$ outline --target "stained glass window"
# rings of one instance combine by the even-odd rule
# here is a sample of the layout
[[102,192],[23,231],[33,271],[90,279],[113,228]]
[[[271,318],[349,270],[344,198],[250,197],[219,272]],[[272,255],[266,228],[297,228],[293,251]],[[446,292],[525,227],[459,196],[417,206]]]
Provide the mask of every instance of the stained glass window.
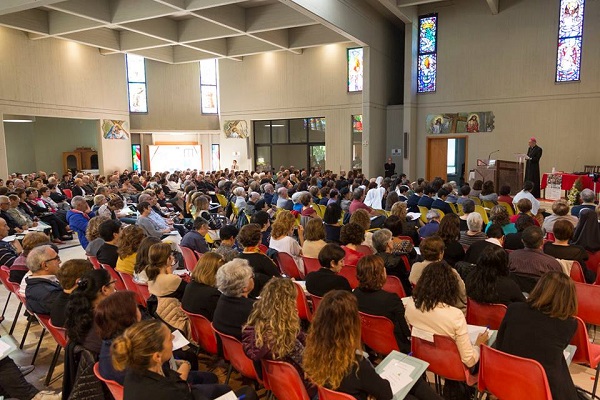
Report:
[[218,92],[217,69],[217,59],[200,60],[200,72],[201,94],[201,110],[202,114],[218,114]]
[[361,92],[363,89],[363,48],[347,48],[348,76],[348,92]]
[[417,82],[417,93],[436,92],[437,58],[437,26],[438,18],[437,13],[419,17],[418,63]]
[[145,68],[145,59],[141,56],[130,54],[126,54],[126,62],[128,86],[129,104],[129,111],[132,113],[148,113],[147,98],[147,90]]
[[583,32],[585,0],[561,0],[560,5],[559,30],[557,52],[557,63],[556,82],[580,81],[581,56]]

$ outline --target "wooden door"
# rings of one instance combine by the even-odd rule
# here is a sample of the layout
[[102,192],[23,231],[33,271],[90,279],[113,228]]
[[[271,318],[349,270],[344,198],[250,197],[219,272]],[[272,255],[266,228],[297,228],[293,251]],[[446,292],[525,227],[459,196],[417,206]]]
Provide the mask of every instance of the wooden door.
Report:
[[447,179],[447,160],[448,138],[428,138],[427,145],[427,158],[426,179],[430,181],[436,177],[440,177],[445,180]]

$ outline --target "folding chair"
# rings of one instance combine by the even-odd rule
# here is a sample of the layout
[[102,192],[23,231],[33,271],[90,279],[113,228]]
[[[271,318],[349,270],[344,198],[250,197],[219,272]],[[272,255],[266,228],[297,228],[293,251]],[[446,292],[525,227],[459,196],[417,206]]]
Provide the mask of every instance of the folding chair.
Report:
[[96,377],[106,385],[114,398],[114,400],[123,400],[124,394],[124,387],[115,381],[103,378],[100,374],[99,368],[99,364],[97,361],[94,365],[93,370]]
[[[582,283],[586,283],[582,268],[578,261],[574,261],[572,264],[570,272],[570,277],[576,282]],[[598,282],[598,278],[597,281],[595,282]],[[594,283],[597,284],[599,283]]]
[[551,232],[547,232],[546,235],[545,239],[550,242],[554,242],[556,240],[554,234]]
[[198,260],[194,251],[191,249],[184,246],[180,246],[181,251],[184,259],[184,263],[186,268],[189,272],[193,272],[194,269]]
[[348,281],[352,289],[354,289],[358,286],[358,282],[359,284],[356,274],[357,274],[357,270],[355,266],[344,265],[341,270],[340,269],[339,275],[344,276]]
[[475,205],[475,212],[480,214],[483,220],[485,226],[486,225],[489,223],[489,218],[487,213],[483,206],[479,205]]
[[141,292],[139,288],[141,285],[136,284],[133,279],[133,276],[126,273],[123,273],[119,271],[116,271],[119,275],[122,280],[126,290],[133,291],[136,295],[136,302],[140,305],[146,308],[147,306],[147,300],[149,296],[145,296],[145,294]]
[[600,325],[600,304],[597,299],[600,299],[600,286],[596,285],[591,285],[583,283],[575,283],[578,306],[577,316],[581,318],[586,324]]
[[45,381],[45,385],[49,387],[52,376],[62,349],[66,348],[67,344],[67,339],[66,332],[64,328],[57,327],[52,324],[49,316],[45,315],[35,314],[35,315],[43,329],[31,363],[34,364],[46,331],[50,332],[51,336],[53,337],[57,344]]
[[419,210],[421,215],[420,216],[421,221],[425,224],[427,224],[427,216],[426,218],[427,212],[430,210],[426,207],[422,206],[418,206]]
[[316,313],[319,303],[322,301],[323,297],[321,297],[311,294],[310,296],[312,300],[313,308],[313,316],[315,312]]
[[290,364],[285,362],[262,359],[262,362],[264,374],[271,391],[278,399],[293,400],[311,400],[306,390],[303,382],[297,370]]
[[486,326],[493,330],[498,330],[506,312],[507,308],[504,304],[490,304],[480,303],[468,298],[467,301],[467,308],[466,319],[468,324],[482,326]]
[[275,256],[275,261],[279,267],[282,273],[291,278],[298,280],[303,280],[303,277],[299,270],[297,265],[294,259],[290,254],[283,252],[278,252]]
[[379,354],[387,356],[393,350],[400,351],[394,334],[394,325],[388,318],[381,316],[377,316],[359,312],[359,314],[361,321],[361,338],[363,343]]
[[202,315],[189,312],[182,308],[183,312],[187,315],[190,321],[192,338],[207,352],[214,355],[218,354],[218,347],[216,337],[210,321]]
[[366,255],[372,255],[373,253],[373,252],[369,246],[363,245],[358,245],[356,250],[361,253],[365,254]]
[[307,298],[302,287],[300,285],[296,284],[297,295],[296,302],[297,307],[299,316],[299,318],[303,320],[312,321],[313,315],[308,304]]
[[529,400],[552,400],[552,397],[545,371],[539,362],[533,360],[510,355],[494,349],[486,345],[481,345],[480,350],[480,364],[478,378],[478,390],[481,392],[487,391],[500,399],[520,399],[525,397]]
[[311,272],[313,272],[318,271],[321,267],[321,266],[318,259],[309,257],[302,256],[303,261],[306,275],[307,275]]
[[406,297],[407,296],[399,278],[395,276],[388,275],[386,279],[386,281],[382,288],[384,290],[388,292],[397,294],[400,298]]
[[97,258],[97,257],[89,255],[87,257],[88,259],[92,264],[95,270],[96,269],[100,269],[102,268],[100,263]]
[[115,286],[116,290],[121,291],[126,290],[126,288],[121,278],[114,268],[107,264],[101,264],[102,268],[106,270],[109,274],[111,277],[111,279],[115,281]]
[[586,326],[582,319],[578,317],[575,317],[577,321],[577,329],[575,334],[571,340],[571,343],[577,347],[573,360],[574,363],[588,365],[596,371],[592,394],[595,398],[600,369],[600,345],[596,344],[590,342]]
[[254,367],[253,361],[247,357],[243,350],[242,343],[234,337],[220,332],[213,327],[215,326],[211,324],[214,331],[220,338],[222,343],[224,356],[230,363],[225,382],[225,384],[228,384],[231,376],[232,371],[234,368],[244,377],[251,379],[260,383],[258,376]]

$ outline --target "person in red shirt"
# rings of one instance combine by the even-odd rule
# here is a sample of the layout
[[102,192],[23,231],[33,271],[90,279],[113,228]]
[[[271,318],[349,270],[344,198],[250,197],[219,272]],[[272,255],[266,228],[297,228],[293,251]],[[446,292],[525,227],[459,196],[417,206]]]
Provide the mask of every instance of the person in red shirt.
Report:
[[342,227],[340,235],[340,240],[343,245],[341,246],[344,250],[346,254],[344,261],[344,265],[349,265],[356,266],[358,262],[365,254],[359,250],[359,246],[364,242],[365,236],[365,231],[363,227],[356,223],[351,222]]

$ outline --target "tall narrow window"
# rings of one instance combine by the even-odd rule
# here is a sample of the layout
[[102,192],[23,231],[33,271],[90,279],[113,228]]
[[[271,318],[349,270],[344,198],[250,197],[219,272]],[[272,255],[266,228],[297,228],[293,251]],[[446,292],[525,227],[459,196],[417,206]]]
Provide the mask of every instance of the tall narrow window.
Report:
[[348,84],[347,86],[348,92],[361,92],[363,89],[363,48],[347,48],[347,56]]
[[437,26],[438,18],[437,14],[431,14],[419,17],[419,29],[418,56],[417,93],[436,92],[437,58]]
[[144,57],[131,54],[126,54],[127,79],[128,81],[129,107],[129,111],[132,113],[148,113],[147,100],[147,92],[145,68],[145,61]]
[[202,114],[218,114],[218,108],[217,65],[217,59],[200,60],[201,110]]
[[556,78],[556,82],[580,81],[581,56],[583,34],[584,14],[585,0],[560,0],[558,44]]

